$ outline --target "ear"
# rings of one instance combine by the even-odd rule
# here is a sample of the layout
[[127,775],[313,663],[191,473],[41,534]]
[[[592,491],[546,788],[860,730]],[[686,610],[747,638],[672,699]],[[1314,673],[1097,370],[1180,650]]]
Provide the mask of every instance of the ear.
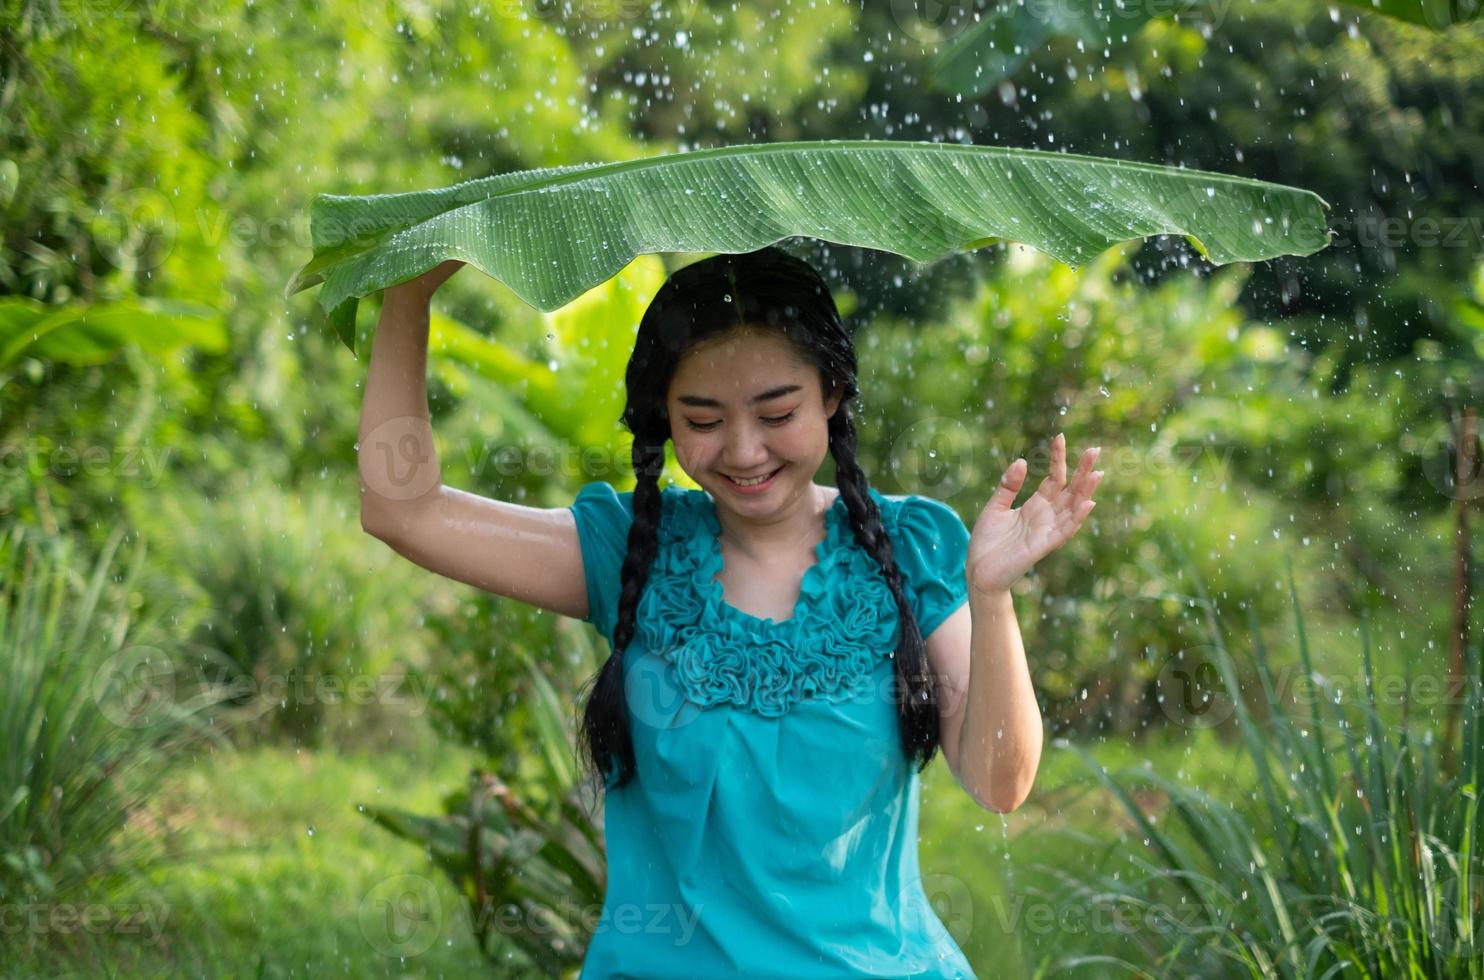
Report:
[[843,387],[835,383],[832,387],[830,395],[825,399],[824,406],[824,412],[827,418],[833,417],[840,403],[843,392]]

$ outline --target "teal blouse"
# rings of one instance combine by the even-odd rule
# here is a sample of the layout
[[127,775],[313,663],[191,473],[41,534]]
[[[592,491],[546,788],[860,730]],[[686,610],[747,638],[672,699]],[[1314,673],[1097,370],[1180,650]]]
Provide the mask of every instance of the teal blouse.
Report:
[[[919,777],[902,752],[893,687],[898,613],[878,564],[854,540],[843,498],[835,499],[791,619],[756,618],[726,603],[716,575],[723,566],[715,504],[707,491],[663,487],[658,553],[637,611],[635,636],[622,656],[637,774],[622,788],[610,777],[604,814],[608,869],[606,899],[583,963],[581,980],[627,977],[974,977],[974,973],[923,891],[917,855]],[[924,639],[966,600],[967,528],[950,506],[929,497],[881,495],[871,488]],[[572,505],[584,563],[591,622],[612,644],[633,498],[602,481],[584,484]]]

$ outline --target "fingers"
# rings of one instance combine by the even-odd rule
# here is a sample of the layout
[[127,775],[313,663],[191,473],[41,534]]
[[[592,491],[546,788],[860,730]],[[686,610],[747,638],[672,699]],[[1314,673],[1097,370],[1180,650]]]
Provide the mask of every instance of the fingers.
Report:
[[1100,456],[1100,447],[1092,447],[1080,455],[1078,464],[1069,484],[1067,478],[1065,433],[1059,433],[1052,441],[1050,471],[1037,486],[1036,493],[1047,501],[1064,521],[1080,521],[1091,509],[1087,504],[1102,479],[1103,471],[1092,469]]
[[1048,474],[1038,485],[1036,493],[1044,497],[1053,504],[1057,504],[1066,484],[1066,446],[1064,433],[1059,433],[1052,441],[1050,466]]
[[1094,447],[1084,451],[1079,458],[1079,462],[1069,484],[1065,478],[1065,435],[1059,435],[1053,442],[1052,470],[1036,489],[1056,510],[1063,521],[1081,520],[1085,513],[1084,503],[1089,499],[1101,480],[1103,472],[1092,469],[1100,454],[1100,447]]
[[1028,469],[1028,464],[1024,458],[1016,458],[1005,471],[999,484],[991,497],[990,504],[1007,508],[1012,504],[1022,485]]
[[1104,471],[1092,469],[1100,454],[1100,447],[1094,447],[1084,452],[1070,488],[1073,500],[1080,504],[1082,500],[1090,497],[1101,481]]

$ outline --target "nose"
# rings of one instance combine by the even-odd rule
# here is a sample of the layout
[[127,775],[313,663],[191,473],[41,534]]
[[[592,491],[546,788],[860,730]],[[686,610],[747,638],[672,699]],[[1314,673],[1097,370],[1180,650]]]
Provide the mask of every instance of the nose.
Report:
[[757,426],[745,424],[729,426],[724,444],[722,457],[724,467],[734,472],[749,473],[768,461],[769,456],[764,432]]

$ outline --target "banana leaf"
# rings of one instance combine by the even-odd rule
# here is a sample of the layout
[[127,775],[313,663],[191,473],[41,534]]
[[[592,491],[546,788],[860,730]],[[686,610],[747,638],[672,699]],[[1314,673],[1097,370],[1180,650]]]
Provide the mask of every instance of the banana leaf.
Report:
[[1323,198],[1303,189],[1221,174],[1071,154],[991,146],[891,141],[813,141],[725,147],[627,161],[512,172],[432,190],[366,196],[316,195],[309,208],[313,256],[288,283],[286,296],[320,284],[319,303],[341,340],[355,352],[355,315],[359,298],[408,280],[451,258],[463,260],[505,284],[525,302],[543,311],[553,311],[612,277],[638,255],[659,252],[747,252],[795,235],[887,251],[923,264],[1002,241],[1022,242],[1073,266],[1085,263],[1118,242],[1179,233],[1214,264],[1311,254],[1328,245]]
[[0,297],[0,370],[4,370],[22,356],[77,366],[97,364],[110,360],[126,344],[136,344],[148,353],[162,354],[188,345],[214,354],[226,351],[230,339],[221,313],[213,308],[183,301],[146,298],[52,306],[22,296]]

